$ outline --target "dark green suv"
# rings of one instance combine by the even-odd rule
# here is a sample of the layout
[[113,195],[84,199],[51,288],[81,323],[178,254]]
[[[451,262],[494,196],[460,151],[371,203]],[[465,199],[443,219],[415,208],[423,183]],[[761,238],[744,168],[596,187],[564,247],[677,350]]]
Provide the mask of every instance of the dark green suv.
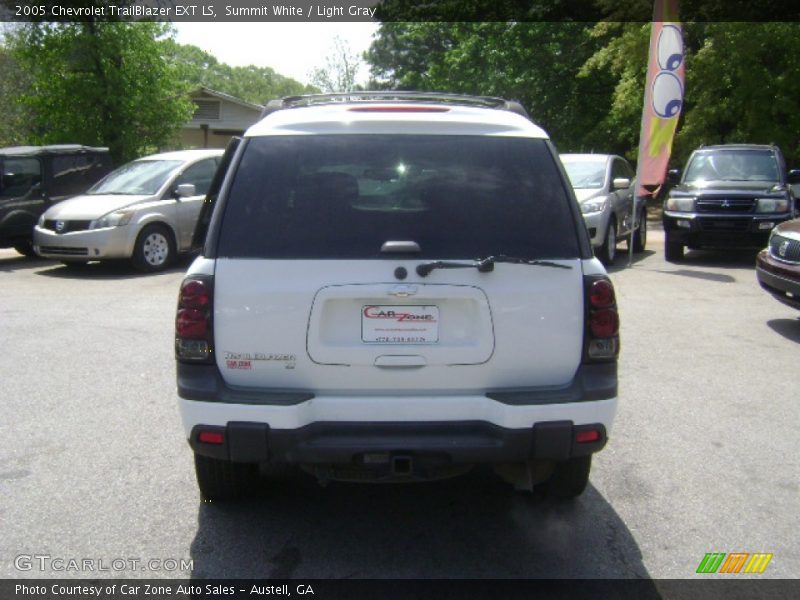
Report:
[[0,248],[13,247],[24,256],[35,256],[32,245],[33,228],[41,214],[52,205],[65,199],[83,192],[109,172],[112,164],[108,149],[71,144],[70,145],[26,146],[0,148]]

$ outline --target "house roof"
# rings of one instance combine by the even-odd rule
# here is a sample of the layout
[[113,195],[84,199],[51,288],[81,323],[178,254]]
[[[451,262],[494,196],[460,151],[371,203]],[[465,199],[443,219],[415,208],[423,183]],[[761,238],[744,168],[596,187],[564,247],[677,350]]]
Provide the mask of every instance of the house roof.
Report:
[[190,97],[193,99],[200,93],[233,103],[257,111],[261,112],[264,107],[263,105],[251,103],[231,95],[201,86],[192,93]]

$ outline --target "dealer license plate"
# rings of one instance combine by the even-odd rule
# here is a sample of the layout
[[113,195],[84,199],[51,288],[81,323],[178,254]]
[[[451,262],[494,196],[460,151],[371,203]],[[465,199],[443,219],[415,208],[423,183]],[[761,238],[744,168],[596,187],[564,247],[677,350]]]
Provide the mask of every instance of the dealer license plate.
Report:
[[437,343],[439,339],[439,310],[437,306],[429,305],[363,305],[362,310],[362,339],[363,343],[384,344],[428,344]]

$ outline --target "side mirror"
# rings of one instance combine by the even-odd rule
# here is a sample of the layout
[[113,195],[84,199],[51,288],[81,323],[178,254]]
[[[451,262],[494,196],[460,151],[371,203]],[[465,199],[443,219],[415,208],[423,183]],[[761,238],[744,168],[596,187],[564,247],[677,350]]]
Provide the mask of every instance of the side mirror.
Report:
[[796,184],[800,183],[800,169],[793,169],[788,172],[787,177],[787,183],[791,185],[792,184]]
[[612,190],[623,190],[630,188],[631,180],[627,178],[615,178],[612,183]]
[[176,190],[176,198],[184,198],[194,196],[196,195],[196,185],[189,183],[185,183],[178,186]]
[[677,185],[680,181],[681,173],[680,169],[672,169],[668,171],[667,182],[672,185]]

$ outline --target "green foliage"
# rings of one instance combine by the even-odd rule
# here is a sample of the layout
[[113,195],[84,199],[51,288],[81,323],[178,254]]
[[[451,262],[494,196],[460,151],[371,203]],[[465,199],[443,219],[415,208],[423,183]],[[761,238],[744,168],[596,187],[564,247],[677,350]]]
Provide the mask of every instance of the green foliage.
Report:
[[18,98],[30,116],[30,143],[78,143],[108,146],[116,163],[125,162],[169,143],[192,114],[193,107],[188,98],[188,85],[179,79],[177,70],[163,59],[163,38],[170,30],[162,23],[85,22],[81,23],[40,23],[26,25],[7,38],[12,52],[21,69],[29,75],[31,84]]
[[3,124],[0,128],[0,147],[19,145],[25,142],[28,137],[28,120],[26,112],[19,99],[25,89],[30,85],[28,73],[21,68],[9,49],[0,44],[0,98],[0,118]]
[[687,62],[687,82],[686,115],[683,126],[676,141],[676,150],[682,157],[700,144],[748,142],[753,143],[775,143],[781,147],[791,166],[800,165],[800,95],[797,90],[800,79],[800,56],[794,51],[800,32],[800,24],[785,23],[706,23],[690,25],[692,47]]
[[[545,22],[486,22],[482,23],[400,22],[404,1],[391,0],[388,14],[398,22],[383,22],[366,58],[371,67],[372,87],[495,95],[521,101],[536,122],[544,127],[561,151],[591,150],[624,154],[633,159],[637,157],[650,34],[650,22],[601,22],[597,23]],[[686,80],[683,112],[673,150],[673,164],[680,165],[699,144],[738,142],[775,143],[782,147],[790,166],[800,166],[800,95],[796,90],[800,77],[800,55],[793,51],[800,36],[800,24],[783,22],[705,22],[684,24]],[[653,4],[644,0],[598,0],[597,6],[608,15],[621,8],[641,13]],[[559,2],[540,2],[537,8],[557,6]],[[695,3],[689,6],[699,15],[703,5]],[[715,1],[710,7],[720,11],[724,5]],[[423,10],[412,3],[407,10]],[[462,5],[468,11],[474,2]]]
[[219,62],[216,58],[195,46],[178,44],[172,40],[167,40],[164,46],[165,58],[178,70],[180,78],[193,89],[204,87],[231,95],[251,103],[264,105],[271,99],[291,95],[310,93],[318,91],[315,87],[303,85],[295,80],[278,74],[270,67],[258,67],[251,65],[243,67],[234,67]]
[[366,57],[371,66],[372,87],[422,90],[498,96],[521,101],[535,120],[547,130],[562,150],[578,150],[596,148],[608,138],[608,131],[597,127],[608,109],[611,99],[607,91],[614,85],[609,74],[591,78],[579,77],[580,68],[602,45],[603,39],[593,35],[591,24],[534,22],[526,23],[487,22],[483,23],[383,23]]

